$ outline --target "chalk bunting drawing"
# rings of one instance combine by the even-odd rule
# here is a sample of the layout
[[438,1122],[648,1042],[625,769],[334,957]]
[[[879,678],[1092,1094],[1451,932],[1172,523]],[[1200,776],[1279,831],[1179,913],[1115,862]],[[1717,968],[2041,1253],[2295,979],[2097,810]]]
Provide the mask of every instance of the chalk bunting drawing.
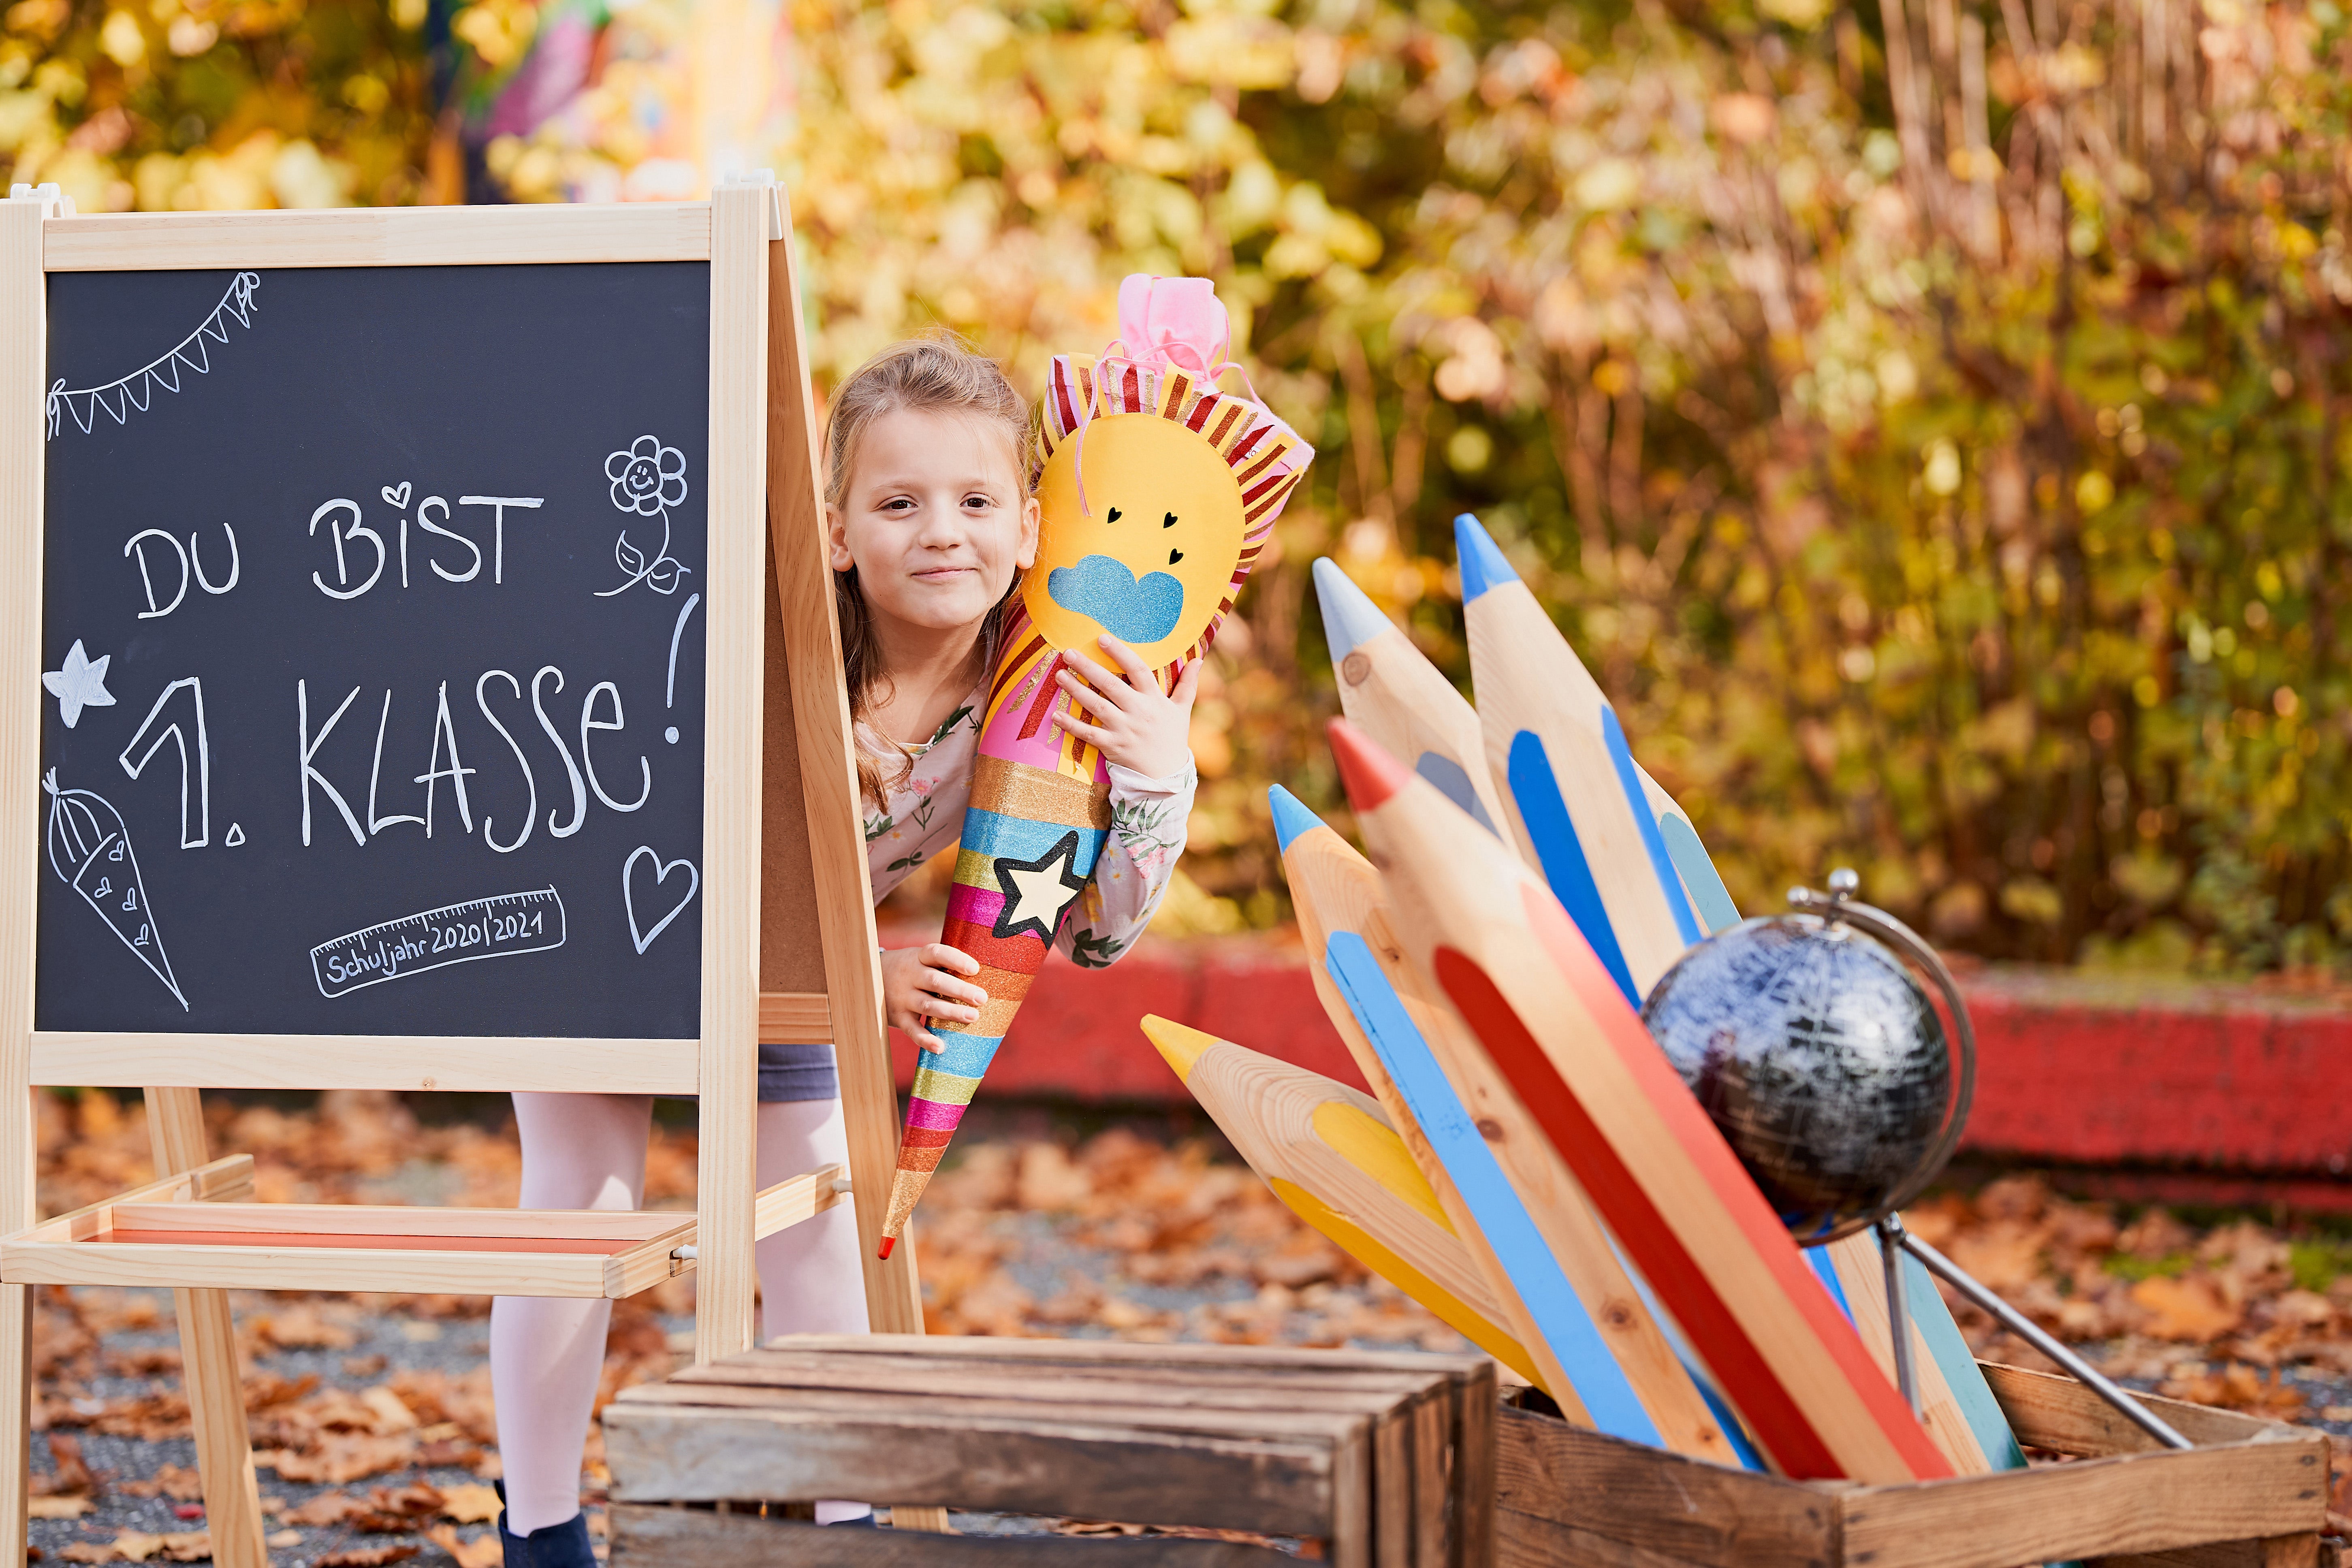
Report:
[[178,394],[183,366],[201,375],[211,372],[206,339],[227,344],[226,323],[231,320],[249,330],[257,306],[253,297],[261,280],[257,271],[238,272],[212,312],[179,343],[131,374],[100,385],[68,390],[65,377],[54,383],[47,397],[47,435],[52,440],[59,434],[63,415],[69,413],[83,434],[90,433],[101,409],[119,425],[125,425],[131,410],[147,411],[158,387]]
[[659,519],[663,530],[660,546],[650,557],[631,541],[625,527],[616,540],[615,561],[628,577],[615,588],[599,592],[595,596],[614,596],[642,581],[658,594],[672,595],[689,570],[670,556],[670,509],[684,503],[688,493],[683,451],[663,444],[654,434],[638,437],[628,448],[608,454],[604,470],[611,484],[611,499],[617,509],[631,515]]
[[83,898],[126,947],[161,980],[185,1011],[190,1006],[166,957],[123,820],[110,803],[88,789],[59,789],[54,768],[44,775],[43,785],[50,799],[46,847],[54,872]]
[[[699,889],[698,869],[688,860],[681,858],[664,863],[649,846],[640,846],[632,851],[624,863],[622,876],[625,907],[635,952],[641,956],[656,938],[682,912]],[[653,889],[658,890],[675,870],[682,868],[688,874],[682,896],[648,929],[642,927],[634,900],[633,874],[641,858],[654,867]]]
[[322,995],[331,998],[379,984],[458,963],[560,948],[565,941],[564,910],[560,896],[552,887],[467,901],[383,922],[323,942],[310,950],[315,978]]

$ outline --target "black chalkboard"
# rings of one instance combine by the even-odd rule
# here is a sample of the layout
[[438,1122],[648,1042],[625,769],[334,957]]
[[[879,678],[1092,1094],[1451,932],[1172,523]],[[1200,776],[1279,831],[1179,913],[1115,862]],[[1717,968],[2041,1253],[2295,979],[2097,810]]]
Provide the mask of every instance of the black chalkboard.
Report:
[[50,275],[43,630],[42,830],[36,1023],[42,1030],[694,1038],[699,1027],[710,268],[672,263]]

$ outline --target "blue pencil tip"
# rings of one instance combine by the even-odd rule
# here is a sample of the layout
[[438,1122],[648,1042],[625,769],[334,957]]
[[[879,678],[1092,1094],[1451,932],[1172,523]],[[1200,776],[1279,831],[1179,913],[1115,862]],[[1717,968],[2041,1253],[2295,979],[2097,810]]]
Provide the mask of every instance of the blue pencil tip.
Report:
[[1325,556],[1313,562],[1312,574],[1330,654],[1335,666],[1350,652],[1392,626],[1389,619],[1336,563]]
[[1306,832],[1326,826],[1319,817],[1283,786],[1276,784],[1269,787],[1268,797],[1280,850],[1286,851],[1295,839]]
[[1486,530],[1473,515],[1466,513],[1457,516],[1455,525],[1458,563],[1465,604],[1474,601],[1493,587],[1519,580]]

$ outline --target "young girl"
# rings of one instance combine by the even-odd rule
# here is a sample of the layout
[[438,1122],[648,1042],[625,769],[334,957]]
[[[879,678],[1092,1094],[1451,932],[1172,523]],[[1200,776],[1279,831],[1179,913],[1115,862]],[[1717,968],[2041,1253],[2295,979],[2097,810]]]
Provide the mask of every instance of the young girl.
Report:
[[[852,374],[832,399],[827,447],[826,521],[865,804],[870,876],[877,900],[958,836],[968,794],[998,627],[1037,546],[1039,508],[1030,495],[1028,410],[996,364],[950,340],[923,339],[898,345]],[[1071,652],[1063,680],[1088,714],[1055,721],[1099,748],[1108,763],[1114,822],[1088,889],[1063,924],[1055,944],[1081,963],[1108,963],[1149,924],[1181,853],[1196,777],[1187,740],[1197,665],[1165,695],[1129,648],[1105,636],[1102,651],[1125,675]],[[610,1302],[500,1297],[491,1313],[490,1361],[508,1509],[500,1522],[509,1568],[593,1568],[577,1488],[583,1444],[602,1368]],[[641,1202],[651,1104],[649,1097],[516,1093],[523,1207],[635,1209]],[[764,1334],[865,1331],[866,1315],[854,1214],[843,1205],[757,1243]],[[847,1156],[831,1046],[761,1045],[756,1181],[763,1186]],[[887,1021],[932,1047],[928,1021],[972,1022],[985,1000],[972,957],[937,942],[880,955]],[[872,1522],[864,1503],[818,1502],[819,1522]]]

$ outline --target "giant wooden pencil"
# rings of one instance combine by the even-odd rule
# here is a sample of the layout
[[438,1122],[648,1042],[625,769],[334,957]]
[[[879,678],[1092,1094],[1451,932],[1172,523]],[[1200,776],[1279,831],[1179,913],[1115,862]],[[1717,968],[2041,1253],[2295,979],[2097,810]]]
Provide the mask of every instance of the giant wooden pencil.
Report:
[[[1957,1468],[1966,1475],[2023,1467],[2025,1460],[1999,1405],[1931,1278],[1906,1254],[1907,1306],[1915,1348],[1915,1377],[1925,1424]],[[1621,779],[1629,768],[1638,774],[1644,800],[1672,853],[1680,882],[1689,892],[1709,934],[1738,923],[1739,916],[1686,816],[1664,790],[1635,767],[1622,731],[1612,728],[1605,737]],[[1840,1283],[1839,1297],[1874,1357],[1893,1375],[1882,1259],[1872,1237],[1862,1233],[1817,1249]],[[1677,828],[1684,847],[1675,849]]]
[[1118,353],[1058,356],[1052,362],[1040,428],[1039,550],[1004,629],[992,679],[941,940],[977,959],[987,1002],[971,1025],[931,1022],[940,1049],[921,1051],[878,1247],[886,1258],[929,1182],[1062,924],[1086,889],[1110,823],[1107,765],[1094,747],[1054,722],[1074,709],[1056,678],[1072,650],[1108,666],[1104,633],[1123,640],[1167,689],[1184,664],[1206,653],[1314,450],[1253,397],[1220,392],[1216,379],[1229,339],[1225,313],[1208,281],[1133,275],[1121,284]]
[[1286,1205],[1351,1256],[1533,1383],[1535,1365],[1507,1328],[1486,1279],[1378,1105],[1347,1085],[1169,1020],[1148,1015],[1139,1021],[1144,1033],[1243,1156]]
[[[1483,1107],[1503,1099],[1448,1051],[1443,1060],[1432,1043],[1446,1024],[1414,989],[1392,986],[1381,964],[1401,960],[1387,932],[1384,893],[1373,867],[1286,790],[1275,786],[1269,798],[1313,979],[1328,1016],[1402,1132],[1455,1224],[1488,1275],[1519,1339],[1550,1376],[1547,1357],[1555,1358],[1596,1428],[1722,1462],[1739,1463],[1738,1453],[1647,1309],[1558,1155],[1530,1125],[1515,1137],[1494,1114],[1474,1115],[1448,1077],[1461,1076]],[[1513,1184],[1513,1170],[1528,1189],[1554,1196],[1538,1214]]]
[[1333,561],[1318,557],[1312,565],[1313,578],[1345,716],[1490,830],[1502,836],[1503,807],[1488,765],[1478,715],[1468,701]]
[[[1501,790],[1512,830],[1619,986],[1637,1006],[1664,970],[1633,961],[1635,953],[1677,953],[1698,931],[1684,929],[1654,877],[1640,820],[1618,788],[1600,735],[1605,696],[1475,519],[1465,515],[1456,521],[1457,547],[1477,707],[1491,769]],[[1591,781],[1591,787],[1564,788],[1568,780]]]
[[1438,792],[1340,721],[1331,723],[1332,747],[1360,825],[1382,868],[1396,917],[1391,927],[1423,977],[1460,1016],[1547,1136],[1713,1372],[1777,1468],[1796,1479],[1847,1479],[1875,1484],[1950,1476],[1952,1468],[1864,1350],[1759,1194],[1550,891]]

